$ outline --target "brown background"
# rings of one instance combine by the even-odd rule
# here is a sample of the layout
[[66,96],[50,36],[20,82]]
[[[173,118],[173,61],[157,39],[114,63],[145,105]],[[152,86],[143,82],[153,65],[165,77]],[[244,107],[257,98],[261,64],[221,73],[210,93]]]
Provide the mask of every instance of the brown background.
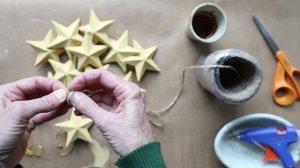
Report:
[[[271,97],[271,89],[275,65],[274,60],[270,51],[251,18],[251,13],[256,13],[265,23],[281,48],[285,50],[296,67],[300,67],[299,57],[300,49],[300,0],[229,0],[209,1],[219,4],[227,14],[228,20],[228,28],[223,38],[219,41],[211,45],[196,44],[188,39],[184,32],[189,14],[196,5],[207,1],[199,0],[132,0],[128,1],[120,0],[67,0],[63,1],[53,0],[1,0],[0,5],[0,72],[1,84],[32,76],[41,75],[46,76],[48,67],[44,66],[33,67],[35,56],[33,49],[26,44],[24,40],[41,40],[52,26],[50,20],[54,20],[65,25],[69,24],[79,17],[83,24],[87,24],[90,8],[94,9],[101,20],[116,19],[109,33],[114,38],[118,38],[124,30],[129,29],[130,39],[137,39],[144,47],[159,46],[159,50],[155,59],[161,69],[161,73],[147,73],[140,84],[143,88],[147,89],[146,102],[149,108],[159,109],[168,104],[175,94],[179,86],[179,77],[183,68],[195,64],[198,57],[219,49],[236,48],[246,51],[258,59],[263,68],[264,80],[258,93],[248,102],[237,105],[227,105],[216,99],[201,88],[196,81],[194,72],[188,73],[182,96],[169,114],[165,116],[166,126],[162,129],[153,128],[156,139],[162,143],[162,150],[168,167],[177,168],[211,167],[216,168],[223,167],[214,154],[213,141],[217,131],[227,122],[242,115],[258,112],[272,113],[283,117],[300,127],[299,102],[287,108],[283,108],[274,104]],[[58,157],[55,144],[57,129],[52,125],[69,117],[64,116],[41,126],[33,132],[30,143],[38,143],[44,146],[46,153],[41,159],[31,158],[24,158],[21,163],[26,167],[36,168],[41,167],[47,168],[82,167],[92,163],[93,157],[85,143],[79,143],[72,154],[67,157]],[[92,134],[102,145],[106,145],[97,129],[93,128]],[[114,163],[118,157],[114,153],[106,167],[114,167]]]

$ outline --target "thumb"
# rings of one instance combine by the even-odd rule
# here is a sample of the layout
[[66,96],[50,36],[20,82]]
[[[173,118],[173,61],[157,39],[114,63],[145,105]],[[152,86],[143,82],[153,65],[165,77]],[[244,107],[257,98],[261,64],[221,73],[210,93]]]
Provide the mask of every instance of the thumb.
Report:
[[20,108],[22,112],[22,116],[26,119],[30,119],[31,118],[37,114],[41,113],[46,112],[52,111],[56,109],[64,102],[65,102],[67,96],[67,92],[63,89],[59,89],[47,95],[40,98],[31,100],[17,102],[15,102],[20,104],[15,104]]
[[110,117],[111,117],[112,114],[107,112],[107,111],[100,107],[89,97],[88,96],[81,92],[77,92],[75,91],[76,92],[71,92],[69,99],[72,105],[79,111],[86,116],[94,120],[94,122],[99,122],[97,123],[101,125],[102,121],[104,121]]

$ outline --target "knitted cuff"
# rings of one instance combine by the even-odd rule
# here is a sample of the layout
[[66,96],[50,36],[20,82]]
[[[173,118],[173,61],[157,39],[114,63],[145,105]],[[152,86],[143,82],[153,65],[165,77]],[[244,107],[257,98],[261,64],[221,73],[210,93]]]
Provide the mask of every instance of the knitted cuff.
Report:
[[19,164],[14,168],[23,168],[23,166]]
[[166,166],[163,157],[161,153],[160,144],[159,142],[152,142],[137,149],[126,156],[123,157],[118,160],[115,164],[120,168],[166,168]]
[[7,165],[6,165],[1,162],[0,163],[0,168],[8,168]]
[[[0,168],[8,168],[6,165],[0,162]],[[18,165],[17,164],[15,168],[23,168],[23,166],[19,164]]]

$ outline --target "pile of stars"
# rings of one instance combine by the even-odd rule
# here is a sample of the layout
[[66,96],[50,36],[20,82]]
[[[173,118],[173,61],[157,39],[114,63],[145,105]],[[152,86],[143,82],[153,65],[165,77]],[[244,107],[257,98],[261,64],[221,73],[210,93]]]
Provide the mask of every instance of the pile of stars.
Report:
[[[107,69],[111,63],[116,63],[125,74],[124,80],[132,81],[132,72],[128,66],[134,67],[137,81],[140,81],[147,70],[155,71],[159,71],[159,68],[153,60],[154,55],[156,54],[157,48],[156,46],[145,49],[135,40],[133,40],[133,47],[128,45],[128,31],[124,32],[119,39],[115,40],[110,38],[107,33],[114,21],[112,20],[104,21],[100,21],[95,12],[91,10],[88,24],[86,25],[80,26],[80,19],[75,20],[71,25],[67,26],[62,25],[52,20],[56,34],[50,29],[42,41],[27,41],[28,44],[34,48],[37,53],[37,57],[34,66],[42,64],[50,64],[54,71],[54,73],[48,71],[48,77],[52,79],[59,80],[66,85],[70,83],[75,76],[82,72],[94,69],[103,68]],[[78,139],[85,141],[92,145],[95,143],[88,130],[92,124],[92,119],[73,115],[74,108],[72,108],[70,120],[55,124],[55,126],[65,131],[67,134],[65,145],[67,147]],[[93,165],[102,167],[108,159],[109,154],[106,148],[102,148],[96,143],[95,148],[99,149],[96,155],[107,156],[107,158],[101,162]],[[67,54],[67,61],[63,62],[61,57]]]
[[[50,30],[42,41],[27,41],[28,44],[34,48],[37,53],[37,57],[34,65],[36,66],[42,64],[50,63],[54,70],[54,75],[52,72],[48,72],[48,77],[54,79],[62,81],[66,85],[76,76],[80,73],[93,69],[104,68],[108,68],[111,62],[117,64],[124,73],[126,73],[125,78],[131,81],[132,71],[128,70],[128,66],[134,67],[136,75],[137,81],[140,81],[147,70],[156,71],[160,70],[156,63],[154,62],[153,58],[158,48],[156,46],[145,49],[135,40],[133,40],[133,47],[128,45],[128,31],[126,30],[118,40],[111,39],[107,33],[109,29],[114,22],[113,20],[104,21],[100,21],[95,12],[91,10],[88,24],[80,26],[80,19],[75,20],[71,25],[67,26],[62,25],[52,20],[56,34],[56,36],[52,30]],[[69,58],[65,63],[61,62],[61,57],[65,52]]]

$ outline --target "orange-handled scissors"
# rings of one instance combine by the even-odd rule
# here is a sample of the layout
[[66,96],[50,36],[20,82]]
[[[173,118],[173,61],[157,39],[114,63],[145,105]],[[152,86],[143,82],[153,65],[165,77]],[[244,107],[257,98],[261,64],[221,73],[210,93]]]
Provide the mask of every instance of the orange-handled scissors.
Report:
[[300,98],[300,90],[298,82],[297,78],[298,79],[300,79],[300,70],[297,69],[292,65],[284,51],[280,50],[278,46],[272,38],[270,34],[265,27],[262,22],[257,16],[253,15],[252,14],[253,19],[263,36],[275,56],[277,61],[276,66],[275,78],[274,79],[272,91],[273,98],[276,103],[283,106],[287,106],[292,104],[295,101]]

